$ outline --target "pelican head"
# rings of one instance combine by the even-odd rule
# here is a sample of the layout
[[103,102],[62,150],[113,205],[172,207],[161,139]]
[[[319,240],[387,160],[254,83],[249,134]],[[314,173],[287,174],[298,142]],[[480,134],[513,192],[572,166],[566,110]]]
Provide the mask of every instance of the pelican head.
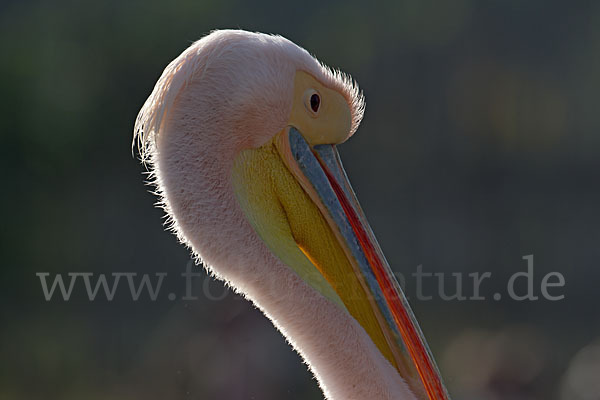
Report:
[[414,317],[380,249],[349,184],[336,149],[356,131],[364,113],[364,97],[349,76],[324,66],[306,51],[283,37],[235,30],[216,31],[199,40],[168,65],[137,117],[135,131],[143,160],[150,165],[159,196],[177,236],[215,277],[224,281],[259,307],[306,361],[328,399],[448,399],[438,371]]

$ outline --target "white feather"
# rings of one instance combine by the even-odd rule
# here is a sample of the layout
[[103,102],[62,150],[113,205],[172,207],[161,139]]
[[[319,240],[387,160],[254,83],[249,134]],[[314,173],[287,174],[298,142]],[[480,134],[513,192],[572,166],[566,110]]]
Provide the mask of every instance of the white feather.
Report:
[[138,143],[142,159],[150,165],[154,175],[154,183],[176,234],[214,276],[226,282],[260,308],[304,359],[317,379],[327,398],[332,400],[369,399],[414,399],[405,382],[377,349],[363,328],[346,312],[314,290],[271,253],[250,226],[234,196],[230,180],[233,159],[241,149],[259,147],[285,127],[291,110],[294,75],[297,69],[310,73],[325,85],[343,93],[352,109],[352,135],[357,128],[364,112],[364,99],[357,86],[347,75],[324,66],[306,51],[283,37],[235,30],[214,31],[195,43],[167,66],[136,120],[134,141]]

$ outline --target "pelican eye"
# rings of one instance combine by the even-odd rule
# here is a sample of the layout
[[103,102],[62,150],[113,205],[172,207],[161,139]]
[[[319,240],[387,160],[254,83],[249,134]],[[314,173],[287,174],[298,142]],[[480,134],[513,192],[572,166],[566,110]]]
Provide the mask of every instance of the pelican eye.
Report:
[[309,89],[305,94],[305,105],[307,109],[312,115],[314,117],[316,117],[320,109],[321,103],[321,96],[317,91],[313,89]]
[[313,112],[318,112],[318,111],[320,104],[320,99],[319,95],[315,93],[316,94],[312,94],[310,100],[311,110],[312,108]]

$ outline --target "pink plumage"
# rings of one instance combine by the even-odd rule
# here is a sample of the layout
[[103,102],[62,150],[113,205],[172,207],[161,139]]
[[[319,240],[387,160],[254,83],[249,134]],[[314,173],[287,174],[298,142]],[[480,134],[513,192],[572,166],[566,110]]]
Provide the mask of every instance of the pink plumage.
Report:
[[297,70],[307,71],[328,87],[336,90],[346,98],[352,110],[352,134],[358,128],[364,109],[364,101],[356,85],[345,75],[327,68],[303,49],[282,37],[235,30],[214,31],[193,44],[166,68],[138,116],[135,131],[143,159],[150,165],[162,204],[178,237],[216,278],[224,281],[260,308],[300,354],[316,377],[327,399],[336,400],[361,399],[415,399],[400,375],[381,354],[365,331],[353,317],[311,287],[271,253],[250,225],[234,196],[230,178],[234,159],[241,149],[259,147],[285,127],[292,105],[293,77]]

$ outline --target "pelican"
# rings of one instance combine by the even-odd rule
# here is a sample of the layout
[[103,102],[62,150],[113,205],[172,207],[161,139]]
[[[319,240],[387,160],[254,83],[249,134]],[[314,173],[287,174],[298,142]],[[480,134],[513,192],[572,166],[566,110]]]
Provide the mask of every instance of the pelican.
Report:
[[415,318],[376,241],[345,174],[336,147],[355,133],[363,116],[365,104],[362,92],[349,76],[325,66],[305,50],[281,36],[235,30],[216,30],[194,43],[167,66],[136,118],[134,138],[143,162],[147,164],[173,231],[213,276],[231,286],[261,310],[301,356],[317,380],[327,400],[361,399],[440,400],[450,399],[436,365]]

